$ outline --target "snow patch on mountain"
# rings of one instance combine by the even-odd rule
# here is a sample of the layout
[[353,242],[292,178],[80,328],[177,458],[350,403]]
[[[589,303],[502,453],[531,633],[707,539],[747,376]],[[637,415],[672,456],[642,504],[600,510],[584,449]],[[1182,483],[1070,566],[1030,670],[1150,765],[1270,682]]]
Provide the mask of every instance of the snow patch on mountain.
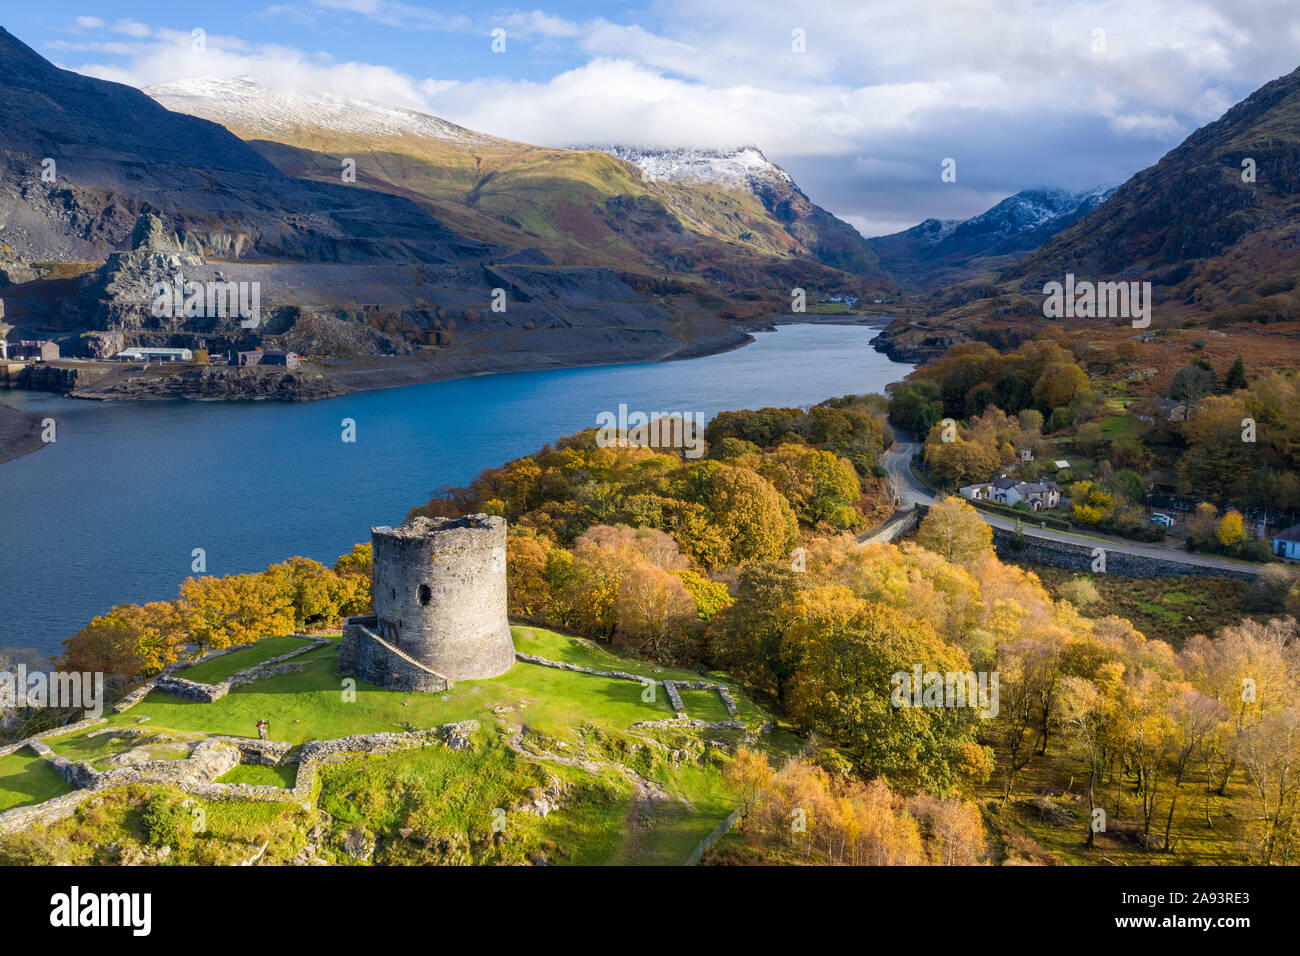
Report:
[[438,139],[468,146],[502,145],[505,141],[469,130],[430,114],[390,107],[364,100],[321,93],[271,89],[246,77],[201,77],[148,87],[143,91],[167,109],[204,118],[242,131],[261,133],[270,138],[306,127],[367,136],[413,136]]
[[572,148],[602,151],[637,166],[648,179],[679,183],[702,182],[733,188],[751,188],[759,184],[776,182],[793,187],[793,180],[784,170],[769,161],[755,145],[743,145],[727,150],[704,148],[649,148],[620,145],[586,145]]
[[920,243],[936,244],[948,239],[993,242],[1022,234],[1065,217],[1078,218],[1099,205],[1115,191],[1116,186],[1105,186],[1082,191],[1071,191],[1056,189],[1037,189],[1025,190],[1008,197],[984,212],[966,220],[950,220],[928,219],[905,232]]

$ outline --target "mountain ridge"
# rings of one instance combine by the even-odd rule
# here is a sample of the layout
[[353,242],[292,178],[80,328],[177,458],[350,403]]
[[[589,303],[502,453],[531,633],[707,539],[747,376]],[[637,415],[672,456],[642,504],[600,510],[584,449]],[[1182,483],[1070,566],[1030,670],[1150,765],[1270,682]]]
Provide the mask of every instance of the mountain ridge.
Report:
[[1075,191],[1053,188],[1024,189],[1004,199],[982,213],[965,220],[928,219],[904,231],[868,240],[878,253],[883,267],[901,282],[929,291],[983,274],[992,275],[1035,249],[1050,237],[1090,211],[1114,191],[1114,186]]
[[[326,94],[286,93],[248,80],[206,79],[148,88],[165,105],[221,122],[285,171],[315,179],[337,176],[337,159],[351,153],[367,156],[358,183],[415,198],[460,229],[485,241],[536,245],[555,261],[608,266],[648,276],[678,273],[700,285],[744,301],[756,288],[779,289],[787,304],[791,285],[823,286],[841,291],[861,290],[864,280],[885,280],[873,249],[853,228],[811,202],[789,176],[750,145],[728,151],[676,150],[679,166],[689,163],[696,174],[725,156],[732,167],[725,175],[681,176],[664,161],[673,151],[618,146],[572,148],[537,146],[478,133],[434,116]],[[334,106],[345,114],[323,117]]]
[[[1000,282],[1027,292],[1066,272],[1110,278],[1141,278],[1151,281],[1161,297],[1179,311],[1233,314],[1233,307],[1260,305],[1253,301],[1233,301],[1241,284],[1257,286],[1271,281],[1292,282],[1300,264],[1300,249],[1295,248],[1294,233],[1300,218],[1300,72],[1299,68],[1260,87],[1217,119],[1199,128],[1154,164],[1131,177],[1105,202],[999,277]],[[1288,289],[1257,296],[1263,300],[1286,294],[1287,300],[1261,305],[1262,313],[1281,318],[1295,315],[1297,304]],[[1255,178],[1247,181],[1247,166]]]

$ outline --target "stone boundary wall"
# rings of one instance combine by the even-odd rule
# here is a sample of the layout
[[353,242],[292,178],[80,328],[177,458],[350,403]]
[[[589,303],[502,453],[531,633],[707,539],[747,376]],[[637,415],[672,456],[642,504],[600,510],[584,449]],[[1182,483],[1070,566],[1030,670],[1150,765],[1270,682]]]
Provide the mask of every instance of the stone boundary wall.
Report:
[[205,739],[227,742],[239,749],[241,756],[241,763],[268,766],[277,766],[283,763],[285,759],[294,749],[294,745],[287,742],[218,735],[214,735]]
[[374,617],[348,618],[344,626],[336,674],[356,676],[379,687],[406,692],[435,693],[450,690],[454,685],[451,679],[427,666],[385,640],[371,625],[378,626]]
[[[257,680],[301,671],[304,665],[300,663],[285,663],[330,643],[327,638],[309,638],[299,635],[289,635],[310,641],[309,645],[269,659],[237,672],[224,681],[216,684],[202,683],[164,672],[154,680],[152,689],[185,699],[208,703],[221,699],[234,689]],[[190,666],[219,655],[215,654],[185,666]],[[253,645],[239,645],[234,649],[242,649]]]
[[861,534],[856,539],[859,544],[886,543],[917,527],[924,513],[924,509],[920,506],[914,506],[910,509],[896,511],[881,523]]
[[87,718],[42,732],[19,741],[0,747],[0,756],[7,756],[25,747],[33,746],[33,743],[60,736],[74,733],[106,722],[108,718],[102,717]]
[[660,684],[655,679],[622,671],[609,671],[556,661],[516,651],[515,657],[521,661],[541,666],[615,679],[633,681],[643,684]]
[[35,752],[45,757],[76,790],[40,803],[0,812],[0,835],[60,821],[73,813],[90,796],[106,789],[136,783],[171,784],[194,796],[215,800],[252,800],[308,803],[313,797],[318,764],[339,762],[355,756],[393,753],[438,744],[457,750],[468,749],[479,726],[476,720],[465,720],[425,730],[402,733],[380,732],[305,743],[299,750],[298,770],[293,788],[216,781],[241,763],[273,764],[283,762],[295,748],[286,742],[216,736],[200,740],[187,760],[150,761],[134,766],[98,772],[85,761],[74,761],[53,754],[48,745],[34,740],[27,743]]
[[686,717],[686,712],[675,682],[666,679],[662,684],[669,699],[670,704],[677,715],[681,717]]
[[728,688],[724,685],[701,680],[689,681],[658,680],[624,671],[609,671],[556,661],[516,651],[516,660],[541,666],[614,679],[634,681],[644,685],[663,686],[677,716],[685,718],[686,712],[679,693],[679,689],[698,690],[710,690],[716,692],[731,718],[738,718],[738,708]]
[[1015,548],[1013,531],[994,527],[993,532],[994,549],[1002,560],[1039,564],[1082,572],[1092,572],[1093,548],[1101,548],[1105,553],[1106,573],[1124,577],[1147,578],[1182,576],[1220,577],[1252,581],[1261,573],[1252,569],[1235,569],[1203,566],[1180,561],[1175,558],[1154,558],[1125,552],[1100,540],[1094,545],[1081,545],[1037,537],[1027,530],[1023,536],[1023,547]]
[[684,728],[710,730],[724,730],[747,731],[749,727],[742,721],[737,720],[719,721],[708,721],[686,718],[682,716],[660,720],[635,722],[631,727],[641,729],[679,729]]
[[188,760],[150,761],[135,766],[103,771],[95,770],[89,763],[52,754],[43,742],[33,740],[31,748],[46,760],[75,789],[71,792],[36,805],[15,808],[0,814],[0,833],[11,833],[38,825],[48,825],[70,816],[88,797],[105,789],[137,783],[171,784],[186,790],[209,783],[240,764],[240,751],[223,740],[203,740],[198,742]]
[[0,814],[0,834],[10,834],[56,823],[72,815],[83,802],[90,797],[91,791],[75,790],[70,793],[55,797],[42,803],[14,808]]
[[118,714],[127,712],[147,697],[156,687],[157,683],[176,672],[219,657],[225,656],[250,645],[233,645],[229,647],[210,652],[197,659],[190,661],[179,661],[168,666],[123,697],[112,709]]
[[[124,696],[113,708],[113,712],[119,714],[131,709],[143,700],[155,689],[158,682],[170,677],[175,673],[219,657],[224,656],[254,645],[248,644],[240,644],[210,652],[195,660],[179,661],[167,667]],[[313,642],[318,647],[329,640],[308,635],[294,633],[286,636]],[[280,660],[306,653],[315,647],[309,647],[295,651],[272,660]],[[273,661],[261,662],[265,665]],[[198,683],[186,680],[190,684]]]

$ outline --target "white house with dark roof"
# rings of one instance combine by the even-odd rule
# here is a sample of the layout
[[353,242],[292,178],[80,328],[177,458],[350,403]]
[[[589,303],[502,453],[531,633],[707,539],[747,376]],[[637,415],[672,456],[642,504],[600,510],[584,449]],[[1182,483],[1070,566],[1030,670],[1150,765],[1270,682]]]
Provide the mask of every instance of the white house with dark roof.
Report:
[[964,486],[958,489],[958,493],[963,497],[973,500],[991,501],[1013,506],[1022,501],[1034,511],[1056,508],[1060,503],[1062,496],[1062,488],[1055,482],[1024,482],[1003,475],[994,481]]
[[1279,532],[1273,536],[1273,553],[1281,557],[1300,560],[1300,524]]

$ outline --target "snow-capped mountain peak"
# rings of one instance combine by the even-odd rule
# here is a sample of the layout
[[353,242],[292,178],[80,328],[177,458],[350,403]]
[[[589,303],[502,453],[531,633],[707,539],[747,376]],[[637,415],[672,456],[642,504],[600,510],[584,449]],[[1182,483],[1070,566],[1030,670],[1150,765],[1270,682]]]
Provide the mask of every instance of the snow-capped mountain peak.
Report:
[[636,166],[650,179],[681,183],[692,182],[705,182],[733,188],[749,188],[759,182],[777,182],[793,186],[793,180],[784,170],[769,161],[755,145],[742,145],[730,149],[694,148],[650,148],[621,145],[587,145],[573,148],[603,151]]
[[370,136],[414,136],[439,139],[469,146],[499,145],[505,141],[461,127],[435,116],[417,111],[390,107],[365,100],[326,93],[293,91],[272,89],[246,77],[201,77],[148,87],[143,91],[168,109],[202,117],[246,133],[259,132],[270,138],[302,128],[316,128],[342,133]]

